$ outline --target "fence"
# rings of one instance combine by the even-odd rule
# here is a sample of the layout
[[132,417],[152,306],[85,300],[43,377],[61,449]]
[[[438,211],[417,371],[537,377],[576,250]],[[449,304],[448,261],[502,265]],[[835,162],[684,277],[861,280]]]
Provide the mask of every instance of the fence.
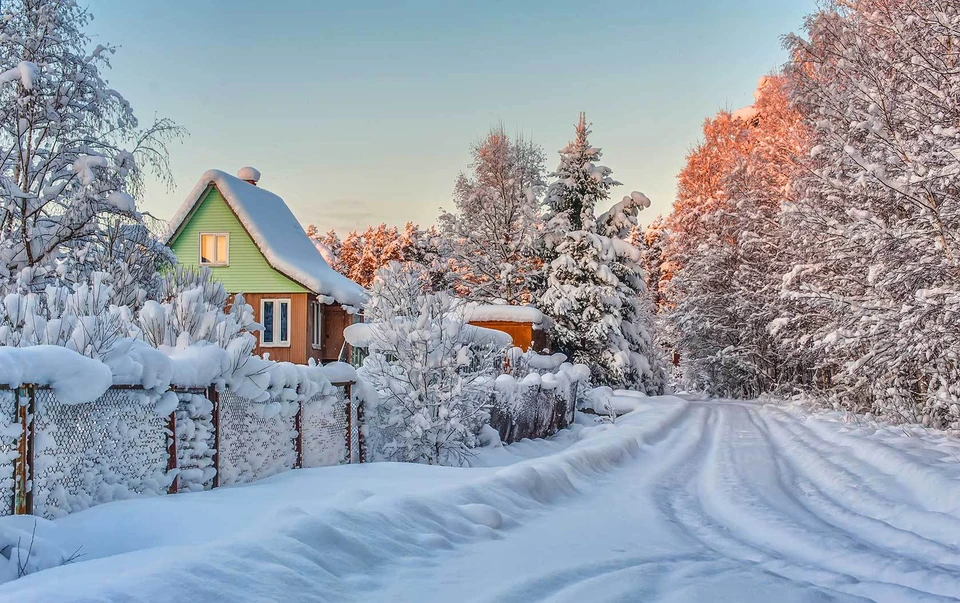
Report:
[[0,390],[0,515],[32,514],[53,518],[113,500],[142,495],[204,490],[220,486],[254,481],[290,469],[365,461],[362,401],[352,399],[352,383],[334,383],[337,393],[299,402],[276,400],[256,404],[229,391],[219,392],[212,388],[175,388],[157,400],[140,388],[115,386],[93,402],[78,404],[61,404],[50,389],[31,386]]
[[510,399],[499,396],[495,397],[490,413],[490,425],[499,432],[501,441],[508,444],[527,438],[531,439],[548,437],[569,426],[574,420],[579,381],[573,381],[562,387],[545,388],[538,386],[527,389]]

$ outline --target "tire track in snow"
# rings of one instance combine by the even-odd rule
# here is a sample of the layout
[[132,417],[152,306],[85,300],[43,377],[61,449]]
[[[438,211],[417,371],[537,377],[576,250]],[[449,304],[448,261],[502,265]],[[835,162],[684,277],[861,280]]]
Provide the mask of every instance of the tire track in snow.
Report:
[[[803,423],[791,414],[772,406],[763,406],[763,412],[785,425],[789,425],[795,434],[816,446],[832,448],[836,459],[845,461],[845,467],[855,475],[872,478],[871,482],[882,486],[898,502],[914,506],[929,512],[942,514],[955,527],[960,524],[960,482],[919,462],[915,456],[900,452],[886,444],[872,439],[861,437],[852,431],[840,432],[832,425],[822,425],[815,421]],[[894,491],[890,484],[895,484],[900,492]]]
[[[590,595],[592,587],[602,590],[606,580],[631,579],[639,581],[625,600],[656,600],[669,595],[669,589],[658,590],[660,580],[672,581],[682,574],[684,580],[709,581],[721,575],[729,583],[745,580],[759,580],[761,588],[771,588],[766,582],[773,578],[787,584],[805,583],[807,590],[804,600],[866,600],[834,589],[832,583],[851,579],[811,567],[800,575],[797,571],[777,572],[775,551],[767,551],[737,537],[723,525],[714,521],[703,509],[695,488],[707,456],[717,437],[718,411],[709,405],[691,404],[680,420],[672,422],[655,438],[650,438],[651,445],[641,447],[645,455],[623,470],[625,479],[614,485],[620,492],[604,492],[600,497],[634,494],[644,498],[666,518],[665,524],[673,527],[677,541],[682,539],[698,553],[675,556],[630,556],[609,560],[581,562],[525,579],[477,600],[493,602],[546,600],[557,601],[579,601],[596,599]],[[820,580],[816,582],[806,579],[812,575]],[[708,588],[702,596],[710,597]]]
[[[751,417],[755,410],[742,404],[717,404],[718,423],[712,436],[712,446],[700,478],[699,500],[708,516],[773,561],[765,564],[778,574],[783,570],[815,583],[832,574],[828,586],[854,594],[870,593],[894,600],[903,599],[953,600],[960,591],[960,576],[927,567],[912,560],[866,544],[853,535],[826,522],[799,503],[796,487],[785,482],[779,466],[779,454],[773,446],[770,437]],[[806,576],[808,568],[822,569]]]
[[785,561],[782,554],[775,548],[764,545],[744,536],[743,531],[719,519],[709,511],[703,484],[706,475],[715,471],[716,467],[712,460],[719,436],[720,411],[715,403],[701,405],[709,409],[710,417],[708,424],[709,428],[700,439],[698,462],[691,464],[685,472],[676,477],[681,486],[675,486],[667,492],[666,505],[660,504],[668,520],[677,524],[694,540],[718,557],[737,560],[745,566],[771,574],[826,594],[832,594],[844,598],[849,595],[843,591],[856,582],[854,578],[797,560]]
[[892,554],[905,555],[924,565],[938,567],[943,571],[960,572],[960,551],[956,548],[956,538],[943,539],[944,535],[960,533],[960,520],[944,514],[918,510],[909,505],[885,498],[850,470],[835,460],[843,457],[839,455],[832,458],[823,456],[811,439],[817,437],[797,421],[783,421],[756,413],[757,420],[762,421],[770,435],[784,470],[790,472],[806,496],[797,500],[812,513],[836,528],[846,530],[868,545],[886,549]]

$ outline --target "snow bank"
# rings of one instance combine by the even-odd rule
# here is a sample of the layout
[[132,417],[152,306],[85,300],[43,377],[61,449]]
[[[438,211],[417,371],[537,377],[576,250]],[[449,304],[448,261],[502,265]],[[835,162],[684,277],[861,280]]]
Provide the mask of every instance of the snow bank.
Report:
[[215,185],[268,261],[274,268],[318,294],[329,296],[341,304],[355,308],[362,307],[367,298],[367,292],[359,285],[333,270],[324,259],[284,201],[278,195],[219,170],[208,170],[200,179],[171,221],[166,241],[169,242],[188,218],[210,184]]
[[634,411],[641,407],[646,396],[637,392],[622,390],[614,390],[610,387],[602,386],[586,390],[578,405],[579,410],[612,417],[618,417]]
[[[679,407],[666,417],[616,431],[601,427],[580,427],[559,445],[545,440],[514,456],[509,466],[493,469],[460,469],[412,464],[380,463],[291,472],[242,487],[106,505],[50,523],[43,523],[37,532],[53,550],[70,550],[83,543],[85,556],[78,562],[28,576],[4,585],[1,595],[24,601],[84,599],[146,601],[172,601],[182,597],[199,601],[228,600],[253,601],[265,594],[285,600],[310,600],[319,592],[329,601],[356,598],[356,579],[363,581],[367,598],[378,600],[412,600],[369,591],[412,559],[450,560],[450,549],[471,543],[492,544],[537,515],[593,492],[612,472],[640,456],[640,442],[683,409]],[[494,466],[510,446],[480,451],[480,465],[489,451]],[[587,528],[574,527],[578,541],[598,542]],[[433,593],[432,599],[453,600],[458,595],[448,590]]]
[[[38,557],[60,566],[58,552],[70,553],[82,546],[80,560],[2,585],[0,599],[15,601],[169,601],[352,600],[448,602],[475,597],[490,601],[866,601],[952,600],[960,590],[956,544],[960,539],[960,520],[948,503],[960,476],[956,442],[918,432],[914,438],[842,424],[746,403],[637,396],[641,408],[615,425],[582,422],[552,439],[480,449],[472,469],[389,463],[288,472],[245,487],[108,504],[37,526]],[[14,545],[33,531],[21,518],[0,518],[1,545]],[[912,488],[910,468],[940,474],[919,491]],[[864,441],[885,445],[887,456],[873,459]]]
[[102,362],[85,357],[64,347],[44,345],[21,348],[0,346],[0,384],[13,388],[26,384],[30,384],[51,387],[60,401],[69,404],[86,402],[100,397],[113,383],[113,376],[109,367]]

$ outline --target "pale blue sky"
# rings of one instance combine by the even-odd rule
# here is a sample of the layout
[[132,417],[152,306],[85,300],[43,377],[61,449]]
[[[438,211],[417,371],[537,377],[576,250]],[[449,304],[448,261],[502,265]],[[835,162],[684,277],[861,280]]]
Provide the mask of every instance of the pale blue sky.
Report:
[[302,222],[342,230],[374,223],[434,222],[440,206],[450,207],[454,178],[469,163],[468,146],[497,121],[532,138],[546,148],[549,169],[557,165],[557,152],[571,136],[579,110],[594,124],[593,142],[604,149],[604,162],[624,184],[614,198],[638,189],[654,200],[645,221],[672,205],[676,176],[690,147],[698,140],[703,119],[721,109],[749,105],[757,79],[785,60],[779,36],[801,26],[803,15],[814,8],[814,0],[489,1],[485,2],[367,0],[363,2],[208,0],[89,0],[97,38],[120,46],[109,81],[129,99],[143,122],[156,113],[175,119],[192,133],[183,144],[170,147],[178,187],[171,193],[153,184],[140,207],[168,219],[204,171],[215,167],[232,172],[249,163],[263,172],[261,185],[282,195]]

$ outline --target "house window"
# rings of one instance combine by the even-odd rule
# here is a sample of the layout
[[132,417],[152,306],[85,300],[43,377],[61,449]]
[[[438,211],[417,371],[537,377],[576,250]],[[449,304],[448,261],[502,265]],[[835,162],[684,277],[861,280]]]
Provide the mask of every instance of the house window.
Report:
[[263,328],[261,335],[261,347],[290,347],[290,299],[262,299],[261,304],[261,324]]
[[229,261],[229,233],[200,233],[200,253],[199,262],[201,265],[224,266],[228,265]]
[[322,305],[318,302],[314,301],[311,305],[312,321],[312,347],[315,349],[321,349],[322,345],[322,341],[321,337],[322,333],[322,322],[323,318]]

